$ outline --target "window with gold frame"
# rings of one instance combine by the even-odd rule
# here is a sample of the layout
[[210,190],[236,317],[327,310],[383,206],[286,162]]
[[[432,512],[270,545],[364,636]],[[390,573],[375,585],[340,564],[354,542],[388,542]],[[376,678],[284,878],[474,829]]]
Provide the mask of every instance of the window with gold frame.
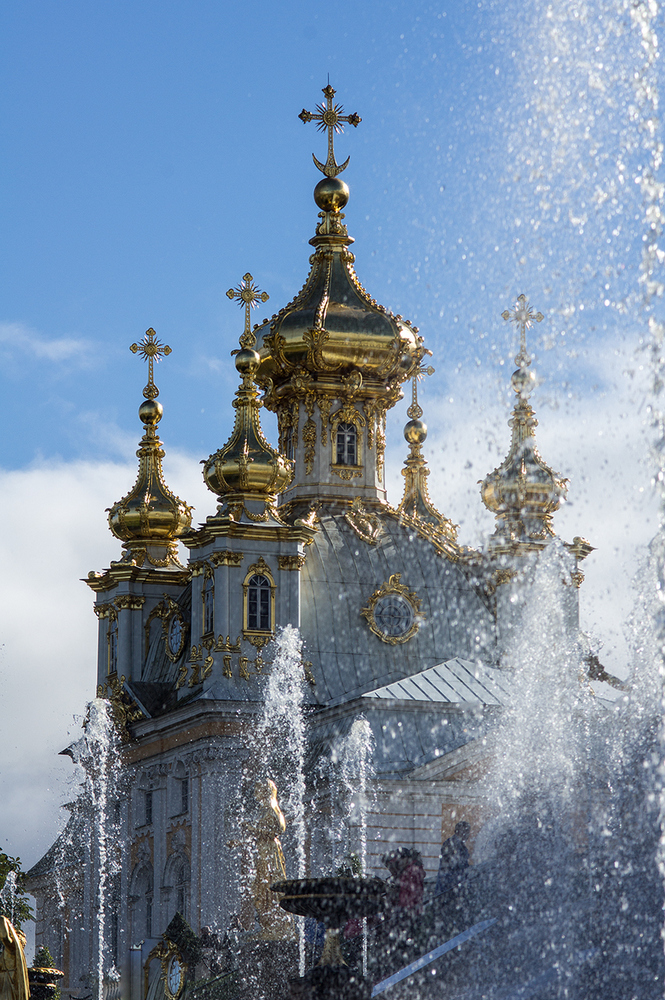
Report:
[[275,624],[275,598],[276,586],[268,564],[262,557],[250,567],[243,583],[243,630],[245,634],[256,635],[269,635],[274,632]]

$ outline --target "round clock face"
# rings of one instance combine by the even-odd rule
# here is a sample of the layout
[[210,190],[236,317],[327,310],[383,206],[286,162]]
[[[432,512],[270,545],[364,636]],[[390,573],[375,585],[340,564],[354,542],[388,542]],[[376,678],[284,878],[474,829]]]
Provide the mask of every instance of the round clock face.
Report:
[[415,612],[411,603],[399,594],[386,594],[377,601],[373,610],[374,621],[378,630],[384,635],[388,637],[398,638],[404,636],[412,628],[415,618]]
[[168,634],[168,647],[169,651],[173,657],[177,657],[181,652],[183,640],[183,625],[180,618],[177,614],[172,617],[169,625]]
[[179,994],[182,988],[183,972],[183,967],[181,961],[177,956],[173,956],[169,962],[167,973],[167,986],[168,992],[172,998],[176,998]]

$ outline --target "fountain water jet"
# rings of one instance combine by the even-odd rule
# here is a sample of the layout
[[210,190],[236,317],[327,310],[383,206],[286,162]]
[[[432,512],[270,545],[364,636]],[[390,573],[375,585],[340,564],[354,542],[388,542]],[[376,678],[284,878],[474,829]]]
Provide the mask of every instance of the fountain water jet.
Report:
[[[305,842],[306,837],[305,814],[305,772],[306,729],[303,714],[305,688],[302,658],[302,641],[296,628],[290,625],[282,629],[275,641],[275,655],[265,689],[263,713],[257,729],[257,741],[268,777],[278,777],[280,800],[294,834],[297,877],[304,878],[306,871]],[[305,962],[304,919],[298,918],[300,974],[304,974]]]

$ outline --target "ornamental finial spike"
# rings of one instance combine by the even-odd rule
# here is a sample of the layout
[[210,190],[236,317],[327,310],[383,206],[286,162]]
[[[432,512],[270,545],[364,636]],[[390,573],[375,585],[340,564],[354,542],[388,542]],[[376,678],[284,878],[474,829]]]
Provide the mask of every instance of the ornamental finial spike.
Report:
[[157,338],[153,328],[149,328],[145,334],[143,340],[130,346],[130,351],[135,354],[139,353],[148,363],[148,382],[142,393],[146,399],[155,400],[159,395],[159,391],[154,382],[154,362],[158,362],[162,356],[168,356],[172,350],[169,345],[163,345]]
[[326,105],[321,104],[317,105],[317,113],[311,113],[304,108],[298,116],[305,124],[316,120],[318,131],[328,130],[328,153],[326,163],[322,164],[312,153],[314,164],[327,177],[334,178],[347,168],[350,158],[349,156],[341,166],[336,163],[334,152],[334,133],[342,133],[344,122],[356,127],[362,122],[361,117],[356,113],[346,116],[342,114],[344,107],[340,104],[333,105],[333,98],[336,92],[329,83],[321,90],[326,99]]
[[541,312],[535,313],[523,293],[518,296],[514,309],[504,311],[501,315],[504,320],[509,320],[519,326],[520,332],[520,351],[514,360],[516,365],[521,368],[529,367],[532,360],[527,351],[526,344],[526,330],[531,328],[534,322],[540,322],[545,318]]
[[230,288],[226,293],[229,300],[238,299],[240,307],[245,309],[245,324],[244,331],[240,339],[240,345],[243,350],[253,349],[256,342],[256,338],[251,329],[250,314],[250,309],[257,307],[259,302],[265,303],[269,298],[268,293],[261,291],[255,283],[252,274],[248,272],[243,276],[242,282],[235,288]]
[[[423,411],[418,403],[417,392],[417,387],[418,381],[422,380],[425,376],[431,376],[436,372],[432,365],[426,366],[420,363],[413,375],[412,380],[412,402],[407,410],[407,414],[411,420],[418,420],[423,416]],[[431,356],[432,352],[425,349],[425,353]]]

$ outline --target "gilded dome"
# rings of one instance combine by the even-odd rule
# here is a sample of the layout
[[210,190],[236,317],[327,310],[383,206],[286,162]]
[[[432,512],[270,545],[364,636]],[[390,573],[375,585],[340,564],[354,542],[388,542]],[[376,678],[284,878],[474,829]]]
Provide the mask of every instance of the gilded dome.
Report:
[[[259,349],[261,363],[257,378],[260,384],[266,384],[269,378],[276,387],[289,380],[295,370],[320,377],[330,374],[336,377],[358,370],[365,381],[378,380],[403,382],[411,374],[422,355],[422,340],[416,326],[377,303],[363,288],[354,269],[355,258],[348,248],[353,241],[343,223],[344,213],[324,210],[319,213],[321,221],[310,243],[316,249],[310,259],[311,269],[303,288],[287,306],[255,330],[263,345]],[[340,180],[327,178],[317,186],[315,197],[320,207],[344,205],[349,190]],[[339,192],[331,190],[334,185],[341,187]]]
[[228,298],[236,299],[245,311],[245,327],[240,339],[240,349],[233,352],[236,356],[236,368],[243,379],[233,402],[236,413],[233,431],[226,445],[208,458],[204,463],[203,476],[208,488],[231,509],[237,506],[243,510],[246,501],[260,501],[272,506],[277,496],[291,481],[293,476],[293,463],[286,459],[270,446],[261,429],[259,412],[262,405],[255,384],[255,377],[260,364],[259,354],[254,348],[255,336],[250,327],[250,310],[268,299],[268,294],[260,291],[248,271],[238,287],[227,291]]
[[532,310],[524,294],[518,297],[514,310],[505,310],[502,317],[517,324],[520,330],[520,350],[515,359],[518,369],[512,374],[511,383],[517,398],[509,424],[512,430],[511,444],[508,454],[502,463],[481,482],[481,496],[486,507],[496,515],[497,525],[489,543],[490,551],[500,553],[541,548],[553,537],[552,516],[567,493],[567,480],[561,478],[546,464],[537,449],[534,432],[538,422],[528,399],[536,381],[534,373],[529,370],[532,360],[526,348],[526,330],[536,322],[542,321],[543,315]]
[[251,349],[243,349],[236,355],[236,367],[244,379],[233,401],[236,413],[232,435],[226,445],[208,458],[204,465],[203,474],[207,487],[222,500],[255,498],[271,502],[291,481],[293,474],[293,465],[272,448],[264,436],[260,425],[259,412],[262,405],[254,383],[254,375],[259,366],[260,361],[258,353]]
[[163,414],[163,408],[156,398],[158,392],[153,380],[152,362],[162,354],[170,354],[170,348],[164,347],[156,340],[154,330],[149,329],[140,345],[131,345],[134,353],[140,352],[150,363],[149,381],[143,393],[146,398],[139,408],[139,416],[145,429],[136,453],[139,460],[137,480],[131,491],[109,509],[108,518],[111,532],[124,543],[127,555],[122,558],[141,566],[146,558],[153,565],[163,567],[171,565],[181,568],[177,558],[176,539],[187,531],[192,523],[191,507],[178,498],[167,486],[163,478],[162,463],[165,453],[156,429]]

